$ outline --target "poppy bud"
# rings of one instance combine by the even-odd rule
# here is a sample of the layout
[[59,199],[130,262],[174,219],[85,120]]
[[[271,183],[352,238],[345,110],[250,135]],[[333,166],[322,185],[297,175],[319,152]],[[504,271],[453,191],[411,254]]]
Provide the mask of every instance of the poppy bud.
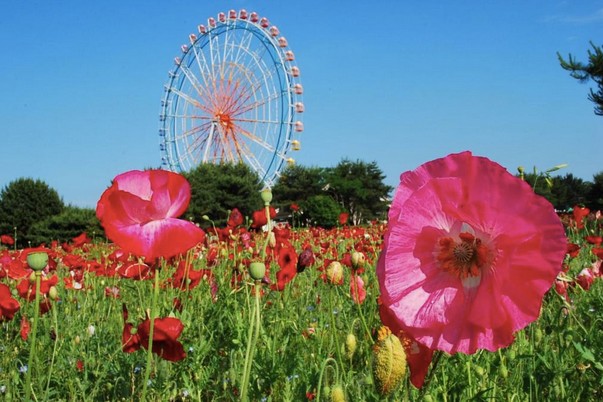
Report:
[[44,252],[40,251],[38,252],[32,252],[27,255],[27,263],[29,267],[35,271],[40,271],[44,269],[48,263],[48,254]]
[[251,277],[255,280],[260,280],[264,278],[266,270],[266,267],[264,263],[259,261],[255,261],[257,262],[251,262],[249,266],[249,273]]
[[348,359],[352,359],[353,356],[357,347],[357,341],[355,336],[353,333],[349,333],[346,337],[345,344],[345,349],[346,355]]
[[356,268],[363,266],[365,262],[365,255],[362,253],[358,252],[354,252],[351,256],[352,265],[355,269]]
[[336,261],[332,261],[327,267],[326,272],[327,279],[334,284],[341,284],[343,280],[343,268],[340,262]]
[[387,395],[400,385],[406,371],[406,355],[403,347],[398,337],[392,334],[388,327],[382,326],[378,332],[378,338],[376,343],[373,348],[374,360],[373,372],[379,392],[383,395]]
[[55,286],[51,286],[49,289],[48,294],[51,299],[55,301],[58,299],[58,291],[56,287]]
[[260,193],[260,196],[262,200],[266,206],[269,205],[272,200],[272,193],[270,189],[266,188],[267,189],[263,189]]
[[345,394],[343,389],[341,385],[337,384],[336,386],[335,384],[331,390],[331,401],[334,402],[345,402]]

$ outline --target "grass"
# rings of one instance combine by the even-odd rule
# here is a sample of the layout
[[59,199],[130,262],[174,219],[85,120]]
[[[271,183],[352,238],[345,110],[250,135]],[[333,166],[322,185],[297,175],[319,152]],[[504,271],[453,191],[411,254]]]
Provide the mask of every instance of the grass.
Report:
[[[541,401],[545,400],[594,401],[603,399],[603,285],[598,278],[587,292],[577,285],[569,288],[569,303],[552,289],[545,297],[540,318],[516,335],[516,341],[509,347],[494,353],[482,351],[472,355],[442,355],[426,389],[416,390],[407,379],[388,397],[380,396],[375,387],[371,369],[373,339],[380,324],[377,308],[378,286],[374,270],[383,228],[376,226],[362,229],[350,228],[327,231],[300,229],[293,233],[291,242],[300,253],[304,244],[311,244],[317,257],[316,263],[295,277],[281,293],[264,285],[260,301],[261,323],[250,376],[248,395],[252,401],[277,401],[330,400],[326,391],[341,384],[348,401],[410,400],[457,401]],[[127,304],[130,319],[135,325],[144,319],[151,304],[152,280],[136,280],[96,275],[94,269],[68,267],[60,262],[57,267],[59,300],[52,302],[52,309],[39,319],[36,353],[32,366],[32,400],[97,401],[139,400],[146,366],[145,350],[127,354],[121,350],[123,323],[122,304]],[[184,323],[185,328],[180,339],[187,353],[185,360],[174,363],[153,357],[147,400],[168,401],[239,401],[249,327],[253,317],[253,284],[240,264],[247,253],[234,241],[219,245],[224,250],[213,269],[218,293],[213,296],[209,281],[203,280],[192,290],[180,290],[167,285],[175,267],[170,266],[158,272],[161,285],[157,309],[159,317],[176,316]],[[0,397],[9,402],[24,399],[25,375],[31,338],[23,340],[20,333],[22,317],[33,318],[34,304],[16,296],[22,307],[12,320],[0,322]],[[367,259],[363,276],[367,297],[363,304],[355,304],[350,295],[350,269],[346,268],[344,284],[337,287],[320,278],[326,260],[341,260],[353,249],[363,250]],[[580,255],[570,260],[567,277],[571,279],[596,260],[583,238],[595,230],[569,231],[569,240],[583,246]],[[71,254],[79,254],[86,260],[109,264],[105,257],[112,251],[110,244],[98,242],[90,247],[77,249]],[[346,355],[345,341],[348,334],[355,334],[358,347],[351,358]],[[64,279],[82,272],[82,289],[66,288]],[[207,260],[202,256],[194,259],[195,269],[206,268]],[[106,296],[106,288],[119,288],[119,298]],[[0,280],[14,290],[17,282],[6,277]],[[273,280],[279,267],[272,262],[270,275]],[[176,298],[181,301],[181,311],[173,305]]]

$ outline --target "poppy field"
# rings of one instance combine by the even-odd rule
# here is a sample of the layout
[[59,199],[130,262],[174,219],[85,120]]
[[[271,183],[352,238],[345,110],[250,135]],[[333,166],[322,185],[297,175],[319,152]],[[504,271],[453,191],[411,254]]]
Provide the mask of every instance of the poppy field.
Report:
[[[538,401],[547,400],[594,401],[603,399],[603,288],[601,277],[603,222],[600,213],[576,205],[572,212],[558,213],[525,183],[491,161],[466,152],[431,161],[402,176],[391,205],[387,221],[351,227],[344,214],[337,228],[301,227],[274,221],[270,190],[260,193],[266,207],[247,218],[233,208],[226,225],[205,230],[181,218],[190,198],[190,188],[182,176],[166,171],[131,171],[118,176],[100,198],[96,211],[107,237],[95,238],[85,233],[69,241],[18,250],[9,233],[0,238],[0,396],[3,400],[128,401],[308,401],[462,401],[471,400]],[[479,179],[485,171],[492,180],[488,184]]]

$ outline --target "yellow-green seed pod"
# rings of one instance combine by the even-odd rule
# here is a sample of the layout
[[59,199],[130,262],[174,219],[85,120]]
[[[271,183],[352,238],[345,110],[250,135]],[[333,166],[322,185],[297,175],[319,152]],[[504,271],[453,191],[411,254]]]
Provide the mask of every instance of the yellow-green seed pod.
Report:
[[378,391],[383,395],[388,395],[400,385],[406,371],[406,355],[403,346],[398,337],[392,334],[388,327],[383,326],[379,329],[377,342],[373,347],[374,360],[373,367],[373,372]]
[[58,291],[56,287],[55,286],[51,286],[48,293],[49,297],[54,301],[58,300]]
[[355,336],[353,333],[349,333],[346,337],[345,344],[345,349],[346,357],[351,360],[357,348],[357,341]]
[[332,387],[331,392],[331,401],[334,402],[345,402],[345,394],[343,389],[341,385],[337,384]]

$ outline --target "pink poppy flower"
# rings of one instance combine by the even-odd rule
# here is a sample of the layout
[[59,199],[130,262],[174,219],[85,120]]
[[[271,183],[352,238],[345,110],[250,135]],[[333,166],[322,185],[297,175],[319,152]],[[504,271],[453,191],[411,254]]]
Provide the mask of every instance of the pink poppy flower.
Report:
[[190,185],[183,176],[168,171],[158,170],[149,170],[145,171],[130,171],[117,176],[110,187],[103,193],[97,205],[96,213],[103,226],[108,237],[125,251],[145,258],[149,261],[153,261],[159,257],[169,258],[187,251],[199,243],[204,241],[205,233],[193,223],[186,220],[176,219],[187,210],[191,194]]
[[483,157],[475,157],[468,151],[429,162],[410,172],[403,173],[390,210],[388,227],[377,269],[382,301],[406,333],[429,348],[450,352],[474,353],[478,349],[496,350],[512,343],[515,332],[523,328],[539,316],[543,295],[553,284],[557,275],[561,271],[567,243],[563,226],[550,203],[534,193],[527,183],[513,176],[499,165]]
[[352,275],[350,279],[350,294],[354,303],[362,304],[366,298],[366,291],[364,288],[364,281],[360,276],[356,275]]

